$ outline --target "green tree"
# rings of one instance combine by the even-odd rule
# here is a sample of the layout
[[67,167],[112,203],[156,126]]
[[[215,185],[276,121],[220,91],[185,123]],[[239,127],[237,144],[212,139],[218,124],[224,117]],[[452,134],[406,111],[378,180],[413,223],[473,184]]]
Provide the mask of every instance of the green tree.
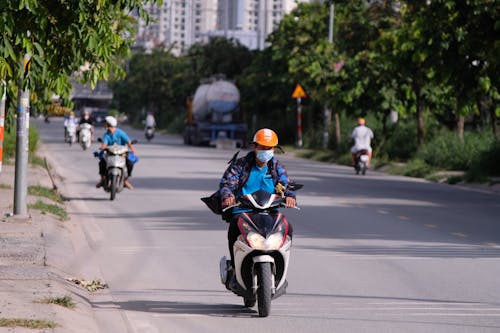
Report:
[[128,62],[128,72],[126,77],[122,80],[113,81],[111,85],[113,92],[115,106],[122,112],[126,113],[132,123],[139,123],[145,116],[145,112],[154,112],[159,127],[168,128],[173,121],[185,114],[186,99],[195,88],[199,80],[191,71],[188,59],[183,57],[176,57],[169,52],[162,48],[154,48],[151,53],[135,52]]
[[212,37],[207,44],[196,44],[190,47],[185,56],[191,59],[194,72],[201,78],[209,77],[215,74],[224,74],[228,79],[233,79],[243,71],[251,62],[253,58],[253,52],[236,40],[222,37]]
[[[42,95],[54,92],[63,96],[69,95],[71,89],[70,78],[74,73],[79,73],[81,79],[95,85],[101,79],[107,80],[112,76],[120,76],[124,74],[119,60],[128,54],[134,32],[133,21],[128,13],[136,8],[142,17],[147,17],[142,8],[143,0],[129,0],[125,1],[103,0],[69,1],[65,0],[2,0],[0,6],[0,75],[9,82],[9,97],[16,96],[16,81],[22,77],[21,86]],[[25,72],[21,62],[26,53],[31,57],[29,74]],[[161,2],[161,0],[152,0],[148,2]]]
[[494,111],[497,107],[499,99],[498,91],[499,83],[499,64],[500,44],[498,40],[498,35],[500,31],[500,4],[496,1],[473,0],[467,1],[434,0],[422,8],[421,32],[437,55],[437,60],[433,64],[436,73],[443,85],[449,85],[453,91],[452,102],[457,120],[458,137],[463,138],[464,122],[466,116],[481,109],[481,101],[485,101],[489,110],[494,134],[498,138],[498,131],[495,120],[496,116]]
[[289,144],[295,142],[296,133],[294,124],[295,116],[295,109],[291,109],[291,100],[290,96],[293,89],[293,85],[288,79],[288,68],[287,64],[281,61],[273,59],[271,48],[267,48],[258,53],[250,65],[237,77],[236,81],[241,93],[241,106],[249,124],[249,127],[252,133],[262,127],[270,127],[276,130],[279,135],[281,144]]

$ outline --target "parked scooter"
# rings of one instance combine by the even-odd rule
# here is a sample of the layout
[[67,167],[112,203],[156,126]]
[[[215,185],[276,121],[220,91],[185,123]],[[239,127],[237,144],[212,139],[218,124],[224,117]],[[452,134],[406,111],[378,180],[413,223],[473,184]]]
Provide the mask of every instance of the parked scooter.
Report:
[[155,130],[155,128],[151,126],[147,126],[145,129],[145,138],[146,138],[148,142],[153,139]]
[[81,125],[80,123],[79,140],[80,144],[83,150],[84,150],[88,149],[91,145],[91,135],[92,137],[91,129],[91,125],[87,123],[82,123]]
[[362,149],[357,152],[355,156],[355,163],[354,167],[357,175],[361,172],[362,176],[366,174],[367,167],[367,164],[369,160],[369,154],[368,150],[364,149]]
[[[94,152],[94,156],[106,159],[106,174],[103,188],[105,191],[110,193],[110,200],[115,200],[116,194],[122,191],[124,187],[124,181],[128,176],[126,164],[126,160],[129,150],[127,146],[124,146],[115,144],[107,147],[102,153]],[[98,137],[98,141],[102,143],[102,139]],[[133,143],[138,142],[134,140]]]
[[[273,194],[260,190],[238,198],[236,206],[242,208],[250,208],[251,212],[240,214],[237,222],[242,234],[234,244],[234,254],[235,268],[233,273],[230,261],[225,255],[220,261],[220,273],[221,281],[227,289],[239,296],[243,297],[245,307],[253,307],[257,302],[259,317],[268,317],[271,310],[271,300],[285,294],[288,283],[286,279],[292,242],[289,223],[284,215],[278,211],[278,207],[285,207],[285,198],[277,194]],[[298,184],[294,186],[295,191],[303,186]],[[235,206],[230,206],[223,211],[235,207]]]

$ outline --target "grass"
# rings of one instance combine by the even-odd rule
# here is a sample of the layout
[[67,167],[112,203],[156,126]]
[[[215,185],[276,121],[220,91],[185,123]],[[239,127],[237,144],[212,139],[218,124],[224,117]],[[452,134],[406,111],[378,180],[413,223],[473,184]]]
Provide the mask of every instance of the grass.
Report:
[[392,168],[388,171],[390,174],[401,175],[410,177],[425,178],[435,172],[435,169],[427,164],[423,161],[419,159],[414,159],[403,165],[397,166]]
[[43,158],[33,154],[30,154],[29,156],[29,160],[32,165],[40,166],[41,167],[46,168],[46,164],[44,159]]
[[46,297],[40,300],[39,303],[48,304],[54,304],[62,306],[68,308],[73,309],[76,307],[76,303],[72,300],[70,296],[64,296],[62,297]]
[[40,200],[39,199],[36,203],[28,205],[28,208],[39,210],[44,214],[49,213],[59,217],[61,221],[65,221],[68,220],[68,215],[64,208],[61,208],[60,206],[52,204],[47,204]]
[[10,189],[13,188],[9,185],[5,184],[0,184],[0,189]]
[[35,186],[29,186],[28,189],[28,194],[31,195],[44,197],[49,199],[55,202],[62,203],[63,199],[59,193],[54,190],[47,187],[37,185]]
[[0,318],[0,327],[23,327],[33,329],[38,329],[55,328],[58,326],[56,322],[44,320],[27,319],[21,318]]
[[333,162],[334,160],[334,154],[331,150],[315,149],[287,149],[284,151],[289,152],[295,154],[297,157],[309,159],[317,161],[328,162]]

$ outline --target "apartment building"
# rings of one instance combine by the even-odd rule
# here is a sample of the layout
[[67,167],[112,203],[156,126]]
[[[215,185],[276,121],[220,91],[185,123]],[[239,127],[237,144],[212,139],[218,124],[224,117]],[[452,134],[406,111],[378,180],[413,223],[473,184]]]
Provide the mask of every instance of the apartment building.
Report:
[[[140,20],[136,40],[136,44],[147,49],[160,45],[170,48],[174,54],[182,54],[193,44],[199,42],[206,42],[211,36],[223,36],[236,39],[251,49],[263,49],[265,45],[265,39],[278,25],[282,18],[296,6],[295,0],[165,0],[161,6],[146,4],[144,8],[149,14],[151,18],[149,24]],[[301,2],[310,2],[310,0],[302,0]]]

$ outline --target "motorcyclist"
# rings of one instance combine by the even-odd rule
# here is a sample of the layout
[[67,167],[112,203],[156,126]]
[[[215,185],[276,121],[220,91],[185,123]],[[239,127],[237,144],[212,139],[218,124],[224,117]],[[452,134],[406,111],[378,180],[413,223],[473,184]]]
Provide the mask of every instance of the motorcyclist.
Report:
[[[105,150],[108,145],[118,144],[119,145],[127,145],[130,151],[134,154],[137,154],[130,139],[126,133],[122,130],[117,127],[117,119],[112,116],[106,116],[104,126],[106,131],[103,137],[103,141],[101,147],[98,149],[101,151]],[[99,159],[99,167],[100,181],[96,185],[97,188],[101,188],[104,184],[106,173],[106,162],[104,158]],[[133,189],[132,184],[128,181],[128,177],[132,176],[133,164],[127,157],[126,162],[128,176],[124,181],[124,186],[129,189]]]
[[367,164],[368,167],[371,161],[372,155],[371,140],[374,136],[372,130],[366,126],[366,122],[364,118],[358,118],[357,122],[358,126],[355,127],[351,135],[351,139],[355,142],[351,149],[352,157],[352,165],[354,166],[356,163],[356,155],[358,151],[363,150],[367,150],[369,158]]
[[93,137],[94,131],[93,121],[90,116],[90,112],[85,110],[79,120],[79,125],[77,130],[77,134],[76,134],[79,141],[81,126],[81,125],[86,123],[90,125],[91,137],[91,141],[93,141]]
[[65,117],[64,124],[64,133],[65,141],[67,142],[69,138],[68,133],[68,127],[71,126],[76,126],[78,122],[79,121],[75,118],[73,110],[72,112],[71,110],[66,118]]
[[154,116],[152,112],[148,112],[146,117],[145,122],[146,129],[148,128],[152,128],[154,129],[156,125],[156,122]]
[[[289,179],[285,168],[280,161],[274,157],[274,150],[278,143],[278,135],[271,129],[264,128],[257,131],[254,136],[253,141],[254,149],[245,156],[237,159],[233,159],[221,179],[219,190],[223,208],[234,205],[236,201],[235,197],[247,194],[252,193],[258,190],[265,190],[271,193],[276,193],[278,184],[284,187],[284,195],[286,199],[286,207],[294,207],[296,204],[295,194],[291,191],[287,189],[289,183]],[[240,231],[237,224],[238,216],[244,210],[237,208],[233,208],[228,231],[228,242],[231,259],[231,264],[234,268],[234,259],[233,246],[239,235]],[[290,237],[292,234],[292,229],[290,224]]]

